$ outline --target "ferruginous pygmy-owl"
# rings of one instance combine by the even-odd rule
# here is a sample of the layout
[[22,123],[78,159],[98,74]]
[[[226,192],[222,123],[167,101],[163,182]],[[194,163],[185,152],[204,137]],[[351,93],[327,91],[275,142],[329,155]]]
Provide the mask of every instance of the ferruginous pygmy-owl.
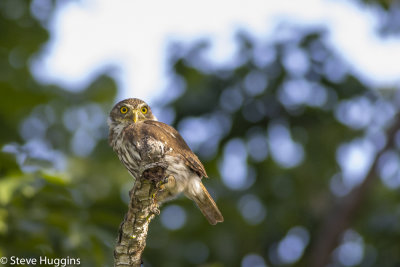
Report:
[[159,203],[170,199],[182,192],[190,199],[194,201],[211,225],[224,221],[223,217],[216,204],[202,183],[202,177],[207,177],[204,167],[198,158],[191,150],[178,132],[172,127],[164,123],[157,121],[156,117],[152,114],[150,107],[142,100],[134,98],[130,98],[122,101],[116,104],[110,113],[108,120],[109,130],[109,143],[118,156],[121,161],[135,179],[141,175],[146,164],[150,162],[163,162],[166,166],[166,175],[175,177],[175,183],[167,183],[164,190],[156,199]]

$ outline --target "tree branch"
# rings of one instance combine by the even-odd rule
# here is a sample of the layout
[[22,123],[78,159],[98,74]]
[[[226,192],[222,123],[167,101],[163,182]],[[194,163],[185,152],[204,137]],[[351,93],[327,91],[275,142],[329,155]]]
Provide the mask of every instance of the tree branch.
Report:
[[373,163],[366,177],[361,185],[355,188],[336,205],[333,210],[327,215],[312,249],[310,255],[309,262],[311,267],[322,267],[327,265],[329,261],[332,252],[337,245],[341,234],[349,227],[354,216],[362,203],[363,200],[376,176],[375,173],[379,159],[383,153],[392,147],[395,140],[395,136],[400,126],[400,116],[396,116],[392,125],[388,130],[386,135],[387,139],[385,147],[377,154]]
[[124,267],[141,266],[142,260],[142,254],[146,245],[146,241],[147,233],[150,222],[155,216],[159,214],[159,205],[155,200],[156,195],[162,190],[162,182],[165,178],[165,166],[153,166],[145,170],[139,178],[135,182],[133,188],[129,191],[130,198],[130,202],[128,207],[128,211],[119,229],[119,234],[116,246],[114,252],[114,267]]

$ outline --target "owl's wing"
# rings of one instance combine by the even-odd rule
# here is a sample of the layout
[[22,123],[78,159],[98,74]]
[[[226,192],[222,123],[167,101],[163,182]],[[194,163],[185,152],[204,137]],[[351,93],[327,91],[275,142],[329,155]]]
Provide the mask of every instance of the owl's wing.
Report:
[[208,177],[205,169],[201,162],[198,158],[191,150],[177,130],[170,126],[164,123],[158,121],[148,120],[143,122],[142,126],[143,134],[149,137],[153,137],[157,140],[162,141],[168,146],[168,149],[172,148],[171,153],[178,153],[185,161],[185,162],[189,167],[191,169],[201,177]]

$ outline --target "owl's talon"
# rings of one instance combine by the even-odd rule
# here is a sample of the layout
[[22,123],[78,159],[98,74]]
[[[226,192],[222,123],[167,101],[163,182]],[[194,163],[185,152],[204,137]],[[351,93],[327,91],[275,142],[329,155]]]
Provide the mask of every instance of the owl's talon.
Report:
[[157,185],[157,186],[160,190],[161,191],[165,190],[166,185],[169,183],[169,177],[170,176],[166,177],[158,182]]
[[[159,215],[160,214],[160,210],[157,208],[153,208],[151,211],[151,213],[155,215]],[[149,218],[151,216],[150,214]]]
[[166,177],[162,180],[160,182],[161,185],[164,185],[168,183],[169,181],[169,176]]

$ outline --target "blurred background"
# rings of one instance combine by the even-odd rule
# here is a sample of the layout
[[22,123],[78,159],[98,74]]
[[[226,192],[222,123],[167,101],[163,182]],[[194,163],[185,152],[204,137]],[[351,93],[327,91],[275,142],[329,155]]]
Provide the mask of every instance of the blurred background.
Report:
[[112,266],[114,246],[119,225],[125,214],[133,181],[107,143],[108,130],[105,119],[115,102],[127,97],[139,97],[151,104],[153,111],[160,120],[176,127],[204,164],[210,177],[204,183],[216,200],[225,218],[225,223],[210,226],[192,202],[183,198],[164,204],[160,215],[152,221],[144,256],[145,266],[238,266],[246,267],[279,266],[400,266],[400,142],[398,114],[400,106],[400,1],[385,0],[224,1],[191,2],[180,0],[164,1],[48,0],[1,0],[0,8],[0,256],[80,258],[83,266]]

